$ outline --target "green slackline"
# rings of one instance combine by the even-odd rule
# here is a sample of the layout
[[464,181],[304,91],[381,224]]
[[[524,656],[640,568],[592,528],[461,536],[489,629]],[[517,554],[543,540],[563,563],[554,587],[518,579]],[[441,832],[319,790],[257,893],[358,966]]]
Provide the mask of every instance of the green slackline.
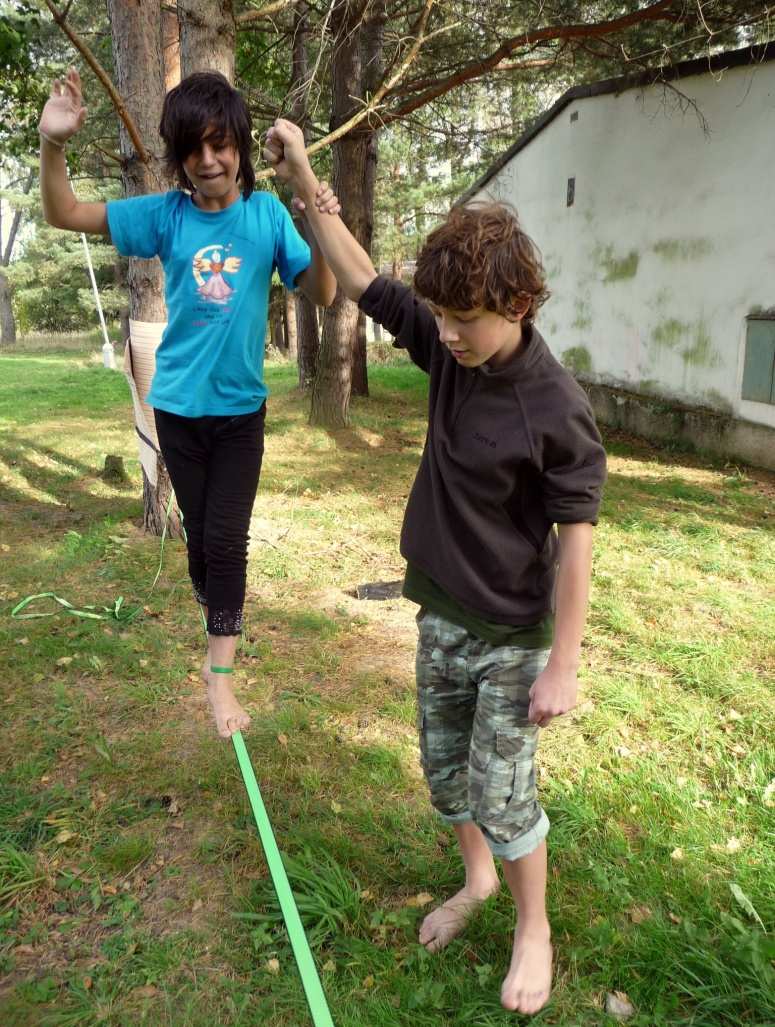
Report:
[[[281,909],[306,996],[314,1027],[334,1027],[328,1006],[271,825],[241,732],[235,732],[231,737],[274,887]],[[141,612],[142,606],[127,614],[121,614],[124,597],[119,597],[112,607],[87,606],[80,609],[51,591],[27,597],[11,610],[11,616],[21,619],[50,616],[54,613],[21,613],[29,604],[40,599],[51,599],[75,616],[92,619],[113,619],[126,622],[134,619]],[[171,493],[167,507],[162,536],[159,566],[149,593],[149,598],[161,574],[167,529],[173,498]],[[202,606],[198,604],[203,629],[207,638],[207,626]],[[184,541],[186,536],[181,513],[181,525]]]
[[318,1027],[334,1027],[333,1022],[281,857],[246,747],[241,732],[235,732],[231,737],[251,805],[275,891],[278,898],[314,1025]]
[[[231,736],[272,881],[280,906],[306,996],[314,1027],[334,1027],[320,979],[298,911],[269,818],[265,808],[253,767],[242,734],[238,731]],[[202,605],[197,604],[204,632],[207,638],[207,625]],[[182,534],[185,540],[185,527]]]

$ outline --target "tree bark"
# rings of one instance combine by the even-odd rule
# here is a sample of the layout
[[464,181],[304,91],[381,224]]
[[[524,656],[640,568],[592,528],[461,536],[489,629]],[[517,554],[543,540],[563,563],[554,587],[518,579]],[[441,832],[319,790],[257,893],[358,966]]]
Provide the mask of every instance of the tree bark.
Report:
[[[11,285],[3,269],[10,264],[14,246],[23,215],[22,207],[15,210],[12,220],[5,249],[0,255],[0,345],[12,345],[17,341],[16,324],[12,302],[12,290]],[[35,176],[35,171],[30,169],[23,190],[23,195],[29,195]],[[0,239],[2,239],[2,202],[0,202]]]
[[162,39],[165,93],[169,91],[180,82],[181,76],[180,32],[179,15],[177,9],[177,0],[168,0],[167,5],[162,7],[161,15],[162,21]]
[[232,83],[234,78],[234,63],[236,32],[232,0],[178,0],[178,14],[180,29],[181,74],[185,77],[193,72],[210,70],[220,72]]
[[285,317],[287,332],[287,352],[290,359],[297,360],[298,354],[298,330],[296,312],[296,304],[294,295],[286,289],[284,294],[285,304]]
[[[121,94],[150,155],[148,165],[139,160],[123,121],[120,127],[120,146],[122,157],[122,179],[126,197],[158,192],[169,187],[159,156],[158,128],[164,92],[164,74],[161,40],[160,8],[157,0],[134,0],[133,4],[121,0],[108,0],[116,81]],[[166,320],[163,271],[159,259],[143,260],[132,258],[129,262],[127,277],[130,317],[136,321],[161,322]],[[155,489],[143,474],[144,527],[151,533],[161,535],[172,485],[162,459],[159,455],[158,483]]]
[[[310,423],[332,428],[343,427],[349,423],[349,406],[352,387],[353,353],[357,339],[358,308],[338,288],[333,305],[325,311],[317,372],[312,392]],[[331,130],[335,129],[350,117],[354,108],[354,98],[360,97],[362,88],[361,30],[363,6],[349,3],[345,0],[336,0],[331,20],[332,30],[336,41],[332,62],[332,105]],[[346,198],[341,216],[352,233],[360,243],[365,236],[364,181],[370,130],[358,128],[332,145],[333,165],[333,187],[336,195]]]
[[[306,142],[308,138],[307,88],[309,80],[309,66],[307,48],[309,33],[308,11],[305,3],[299,3],[295,13],[290,88],[291,102],[289,118],[302,128]],[[303,391],[311,388],[317,369],[317,358],[320,338],[316,306],[300,291],[296,291],[291,304],[295,310],[296,342],[295,356],[297,360],[299,376],[299,386]]]
[[319,350],[319,328],[317,307],[313,304],[302,294],[298,293],[295,298],[297,326],[299,386],[304,392],[312,388],[317,374],[317,362]]
[[12,304],[12,294],[10,284],[2,268],[0,268],[0,345],[4,346],[13,345],[16,341],[16,324]]

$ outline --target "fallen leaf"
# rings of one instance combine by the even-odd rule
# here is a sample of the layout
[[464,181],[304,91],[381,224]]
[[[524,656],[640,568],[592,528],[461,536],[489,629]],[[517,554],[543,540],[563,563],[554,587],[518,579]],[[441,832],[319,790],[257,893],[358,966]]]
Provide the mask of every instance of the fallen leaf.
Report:
[[432,902],[434,897],[428,893],[420,893],[404,901],[403,905],[406,907],[419,908],[424,906]]
[[12,951],[14,955],[30,955],[34,954],[35,950],[33,946],[27,944],[23,944],[15,947]]
[[681,847],[676,847],[670,854],[672,859],[679,862],[684,860],[684,853]]
[[775,808],[775,777],[766,787],[763,794],[763,803],[768,808]]
[[59,844],[64,844],[77,837],[77,833],[67,829],[63,829],[56,835],[54,840]]
[[617,1020],[624,1021],[632,1017],[635,1013],[635,1009],[626,993],[618,991],[606,994],[605,1005],[605,1011]]
[[82,982],[84,989],[89,990],[93,987],[93,979],[89,976],[84,977]]
[[726,843],[726,850],[731,853],[736,852],[740,850],[742,844],[739,838],[733,836],[728,839]]
[[277,734],[277,740],[282,747],[287,747],[288,743],[288,737],[283,733]]
[[132,989],[131,994],[133,997],[140,998],[151,998],[155,996],[159,993],[159,989],[152,985],[146,985]]
[[60,667],[64,667],[70,664],[73,660],[73,656],[63,656],[55,661],[56,665]]
[[168,811],[171,815],[175,815],[179,814],[180,810],[180,806],[176,800],[172,800],[168,807]]
[[148,666],[148,662],[150,662],[146,659],[140,659],[139,658],[138,663],[141,668],[144,668]]
[[733,708],[730,708],[727,714],[727,719],[731,721],[739,721],[743,719],[743,715]]
[[9,552],[11,548],[10,545],[6,544],[7,543],[3,543],[1,544],[0,545],[0,550],[4,552]]
[[634,924],[639,924],[651,918],[653,914],[650,908],[647,905],[633,906],[628,912],[631,920]]
[[632,755],[632,751],[626,746],[624,745],[616,747],[615,752],[617,756],[623,757],[627,757]]
[[368,989],[374,987],[375,979],[373,975],[368,975],[363,982],[363,986]]
[[338,815],[342,812],[343,806],[334,800],[331,800],[331,807],[334,813]]
[[360,898],[366,900],[373,898],[373,894],[370,889],[365,889],[360,892]]
[[323,965],[322,970],[325,972],[331,972],[335,970],[336,966],[333,960],[330,959]]
[[675,924],[681,924],[682,918],[678,916],[672,912],[669,912],[668,915],[669,919]]
[[194,901],[191,911],[196,912],[203,907],[203,900],[199,899]]
[[267,961],[266,966],[266,970],[270,973],[274,975],[278,975],[280,971],[280,964],[278,958],[272,958]]
[[28,637],[24,637],[22,638],[16,639],[16,644],[17,644],[25,646],[29,644],[29,639]]
[[117,894],[118,890],[116,886],[108,884],[102,886],[103,893],[109,895],[113,896]]

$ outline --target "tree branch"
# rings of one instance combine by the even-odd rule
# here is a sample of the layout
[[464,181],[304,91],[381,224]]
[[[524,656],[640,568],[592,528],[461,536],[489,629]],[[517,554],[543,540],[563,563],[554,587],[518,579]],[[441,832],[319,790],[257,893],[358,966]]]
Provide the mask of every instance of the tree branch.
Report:
[[70,40],[74,47],[82,56],[103,86],[108,94],[119,117],[125,126],[129,135],[139,160],[147,165],[150,161],[150,157],[142,142],[136,126],[123,101],[106,72],[88,46],[67,23],[66,16],[67,12],[60,12],[52,0],[45,0],[46,5],[51,13],[53,19]]
[[296,0],[274,0],[261,8],[242,12],[234,17],[237,30],[256,21],[268,18],[287,7],[295,4]]
[[[434,82],[417,95],[412,96],[385,116],[384,123],[388,124],[415,110],[459,85],[481,76],[495,68],[520,48],[556,40],[582,39],[604,36],[646,21],[673,20],[675,16],[668,10],[681,0],[659,0],[649,7],[609,21],[600,23],[550,26],[525,32],[505,40],[489,57],[470,62],[458,71],[442,80]],[[394,95],[400,95],[400,91],[393,89]]]
[[[306,153],[310,156],[346,135],[362,121],[375,113],[385,95],[400,79],[414,60],[424,42],[431,37],[424,35],[430,13],[437,0],[425,0],[425,5],[412,31],[415,38],[406,56],[394,73],[383,82],[363,108],[347,121],[318,141],[306,148]],[[257,179],[269,178],[275,174],[274,169],[270,168],[256,174]]]

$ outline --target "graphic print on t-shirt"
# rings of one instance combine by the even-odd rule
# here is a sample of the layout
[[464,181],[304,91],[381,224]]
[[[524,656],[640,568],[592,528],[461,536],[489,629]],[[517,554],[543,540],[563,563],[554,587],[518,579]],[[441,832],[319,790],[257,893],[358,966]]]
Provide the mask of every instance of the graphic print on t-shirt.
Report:
[[236,292],[223,275],[234,275],[240,270],[241,258],[230,255],[231,244],[225,246],[221,245],[208,245],[198,250],[193,259],[192,271],[197,284],[197,292],[201,298],[207,302],[224,305]]

